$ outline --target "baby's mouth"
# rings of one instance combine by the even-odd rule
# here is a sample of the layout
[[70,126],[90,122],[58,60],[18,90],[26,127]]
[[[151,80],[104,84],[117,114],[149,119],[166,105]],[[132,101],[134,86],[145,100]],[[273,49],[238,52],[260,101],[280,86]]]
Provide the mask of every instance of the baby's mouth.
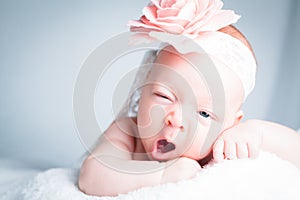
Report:
[[160,139],[162,140],[158,140],[157,143],[157,152],[164,153],[166,153],[175,149],[175,145],[173,143],[169,142],[165,139]]

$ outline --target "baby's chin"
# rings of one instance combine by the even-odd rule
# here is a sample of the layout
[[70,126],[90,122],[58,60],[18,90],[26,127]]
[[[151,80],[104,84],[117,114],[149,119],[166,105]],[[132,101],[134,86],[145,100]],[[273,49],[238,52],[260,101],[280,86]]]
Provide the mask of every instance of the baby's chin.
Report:
[[151,160],[162,162],[164,162],[176,159],[177,158],[179,157],[175,155],[172,154],[174,153],[164,153],[164,154],[156,152],[151,152]]

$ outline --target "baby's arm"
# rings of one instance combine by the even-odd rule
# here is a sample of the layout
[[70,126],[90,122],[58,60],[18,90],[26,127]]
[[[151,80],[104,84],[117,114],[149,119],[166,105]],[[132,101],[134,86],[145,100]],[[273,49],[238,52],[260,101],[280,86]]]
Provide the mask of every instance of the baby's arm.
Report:
[[99,143],[93,152],[85,161],[81,169],[78,183],[81,190],[87,194],[101,196],[113,196],[124,193],[146,186],[151,186],[169,182],[173,182],[193,177],[200,168],[196,161],[186,158],[181,158],[171,165],[166,167],[171,161],[167,162],[148,161],[141,161],[133,160],[133,154],[135,146],[133,137],[120,130],[117,124],[113,123],[100,139]]
[[223,132],[219,138],[218,138],[213,147],[213,155],[215,160],[219,161],[225,158],[229,159],[250,157],[253,158],[257,157],[260,149],[275,153],[280,157],[289,161],[296,165],[300,170],[300,134],[293,130],[285,126],[270,122],[261,120],[249,120],[239,124]]
[[252,124],[257,124],[260,128],[263,136],[262,139],[262,149],[272,152],[276,154],[283,159],[287,160],[291,162],[297,166],[300,170],[300,134],[294,130],[282,125],[270,122],[265,121],[255,120]]

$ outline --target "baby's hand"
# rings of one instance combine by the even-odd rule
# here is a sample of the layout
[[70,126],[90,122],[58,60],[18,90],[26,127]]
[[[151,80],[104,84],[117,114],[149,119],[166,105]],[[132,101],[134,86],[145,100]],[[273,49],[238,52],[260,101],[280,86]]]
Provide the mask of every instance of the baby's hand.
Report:
[[166,162],[166,167],[164,170],[164,174],[163,172],[161,183],[176,182],[183,180],[189,179],[195,177],[195,175],[199,172],[201,168],[197,161],[193,160],[189,158],[183,157],[181,157],[176,160],[173,160]]
[[216,141],[213,146],[213,157],[216,162],[220,162],[224,159],[249,158],[256,158],[258,155],[261,147],[262,141],[262,134],[258,126],[248,121],[246,121],[224,131],[219,137]]

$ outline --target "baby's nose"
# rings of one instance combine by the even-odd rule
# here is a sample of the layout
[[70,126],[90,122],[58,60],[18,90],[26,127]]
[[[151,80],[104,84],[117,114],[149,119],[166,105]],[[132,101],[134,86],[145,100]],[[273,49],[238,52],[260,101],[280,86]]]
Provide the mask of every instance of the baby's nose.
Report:
[[165,122],[167,126],[180,129],[182,130],[184,128],[183,123],[182,116],[181,112],[171,112],[169,113],[168,113],[165,119]]

